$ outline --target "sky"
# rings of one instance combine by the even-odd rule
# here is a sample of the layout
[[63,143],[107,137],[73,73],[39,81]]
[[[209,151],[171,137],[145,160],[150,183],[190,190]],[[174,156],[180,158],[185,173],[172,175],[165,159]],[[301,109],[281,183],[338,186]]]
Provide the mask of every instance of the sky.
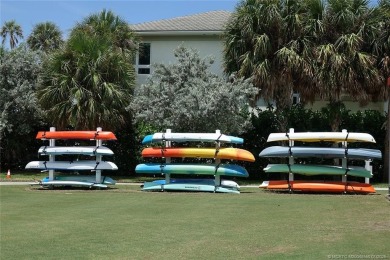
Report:
[[0,0],[0,13],[1,27],[5,21],[14,20],[22,27],[23,33],[25,40],[37,23],[50,21],[59,26],[65,38],[71,29],[75,26],[77,22],[82,22],[88,15],[98,13],[104,9],[110,10],[130,24],[133,24],[194,14],[210,11],[219,10],[233,11],[240,0],[110,0],[30,0]]
[[[63,33],[65,39],[71,30],[78,22],[82,22],[84,18],[92,14],[98,13],[104,9],[110,10],[130,24],[133,24],[188,15],[210,11],[220,10],[233,11],[240,0],[110,0],[11,0],[0,0],[0,27],[5,21],[14,20],[22,27],[24,37],[23,41],[27,38],[36,24],[49,21],[57,24]],[[371,0],[369,4],[376,4],[378,0]]]

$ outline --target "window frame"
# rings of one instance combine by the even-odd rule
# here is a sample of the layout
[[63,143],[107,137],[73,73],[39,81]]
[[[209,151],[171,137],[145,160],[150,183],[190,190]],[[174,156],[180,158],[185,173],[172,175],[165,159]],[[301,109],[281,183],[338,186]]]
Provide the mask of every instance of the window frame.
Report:
[[[151,73],[151,43],[149,42],[141,42],[143,43],[139,43],[139,47],[138,52],[136,56],[136,71],[137,75],[150,75]],[[141,56],[141,50],[145,47],[141,47],[146,45],[148,45],[148,57],[148,63],[150,64],[147,64],[147,62],[144,64],[140,64]],[[145,73],[143,73],[140,71],[145,71]]]

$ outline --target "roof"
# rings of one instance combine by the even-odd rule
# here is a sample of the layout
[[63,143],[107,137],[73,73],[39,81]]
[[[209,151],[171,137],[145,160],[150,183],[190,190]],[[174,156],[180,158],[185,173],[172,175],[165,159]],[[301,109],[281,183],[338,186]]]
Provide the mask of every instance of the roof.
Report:
[[231,15],[231,12],[225,11],[212,11],[208,12],[185,16],[148,22],[131,25],[130,26],[133,30],[141,34],[196,34],[201,32],[202,34],[209,33],[215,34],[217,32],[222,32],[229,19]]

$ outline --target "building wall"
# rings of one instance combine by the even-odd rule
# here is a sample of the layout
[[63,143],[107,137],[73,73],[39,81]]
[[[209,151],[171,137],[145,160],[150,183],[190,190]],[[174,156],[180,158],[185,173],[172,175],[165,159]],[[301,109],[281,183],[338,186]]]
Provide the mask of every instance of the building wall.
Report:
[[[184,47],[196,49],[199,53],[201,58],[208,56],[212,56],[214,59],[214,63],[210,66],[211,72],[223,77],[223,65],[222,67],[223,57],[222,53],[223,47],[222,42],[218,35],[214,36],[175,36],[142,36],[142,42],[151,43],[151,49],[150,53],[151,57],[151,74],[153,71],[153,64],[160,63],[168,65],[176,62],[176,58],[174,56],[174,50],[182,44]],[[148,76],[149,75],[138,75],[137,80],[137,85],[144,84]]]
[[[168,65],[176,62],[176,58],[174,56],[174,51],[178,46],[182,45],[188,48],[193,48],[199,51],[200,57],[203,58],[207,56],[211,56],[214,58],[214,62],[210,68],[212,73],[214,73],[220,76],[224,76],[223,69],[223,43],[218,35],[205,35],[189,36],[185,35],[175,36],[142,36],[141,34],[142,42],[151,44],[151,49],[150,53],[151,57],[151,74],[153,71],[153,64],[160,63]],[[383,112],[387,111],[387,102],[374,102],[362,107],[356,102],[348,101],[344,101],[346,108],[352,111],[377,110]],[[327,105],[327,101],[316,101],[313,105],[309,104],[305,107],[315,110],[319,110]],[[137,74],[137,84],[138,86],[145,83],[150,74]],[[265,110],[269,104],[260,98],[256,104],[260,109]]]

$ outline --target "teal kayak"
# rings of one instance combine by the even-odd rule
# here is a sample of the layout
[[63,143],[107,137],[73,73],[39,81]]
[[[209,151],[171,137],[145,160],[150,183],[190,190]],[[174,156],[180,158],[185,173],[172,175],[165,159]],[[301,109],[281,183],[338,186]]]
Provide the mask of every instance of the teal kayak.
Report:
[[230,164],[164,164],[150,163],[148,164],[140,164],[136,166],[135,172],[139,174],[173,174],[196,175],[221,175],[239,177],[248,177],[249,175],[246,169],[238,165]]
[[291,173],[311,176],[312,175],[347,175],[359,177],[371,178],[372,176],[371,172],[361,167],[354,167],[344,168],[340,166],[322,165],[317,165],[295,164],[291,165],[283,164],[270,164],[263,170],[266,172],[283,173],[287,173],[291,172]]

